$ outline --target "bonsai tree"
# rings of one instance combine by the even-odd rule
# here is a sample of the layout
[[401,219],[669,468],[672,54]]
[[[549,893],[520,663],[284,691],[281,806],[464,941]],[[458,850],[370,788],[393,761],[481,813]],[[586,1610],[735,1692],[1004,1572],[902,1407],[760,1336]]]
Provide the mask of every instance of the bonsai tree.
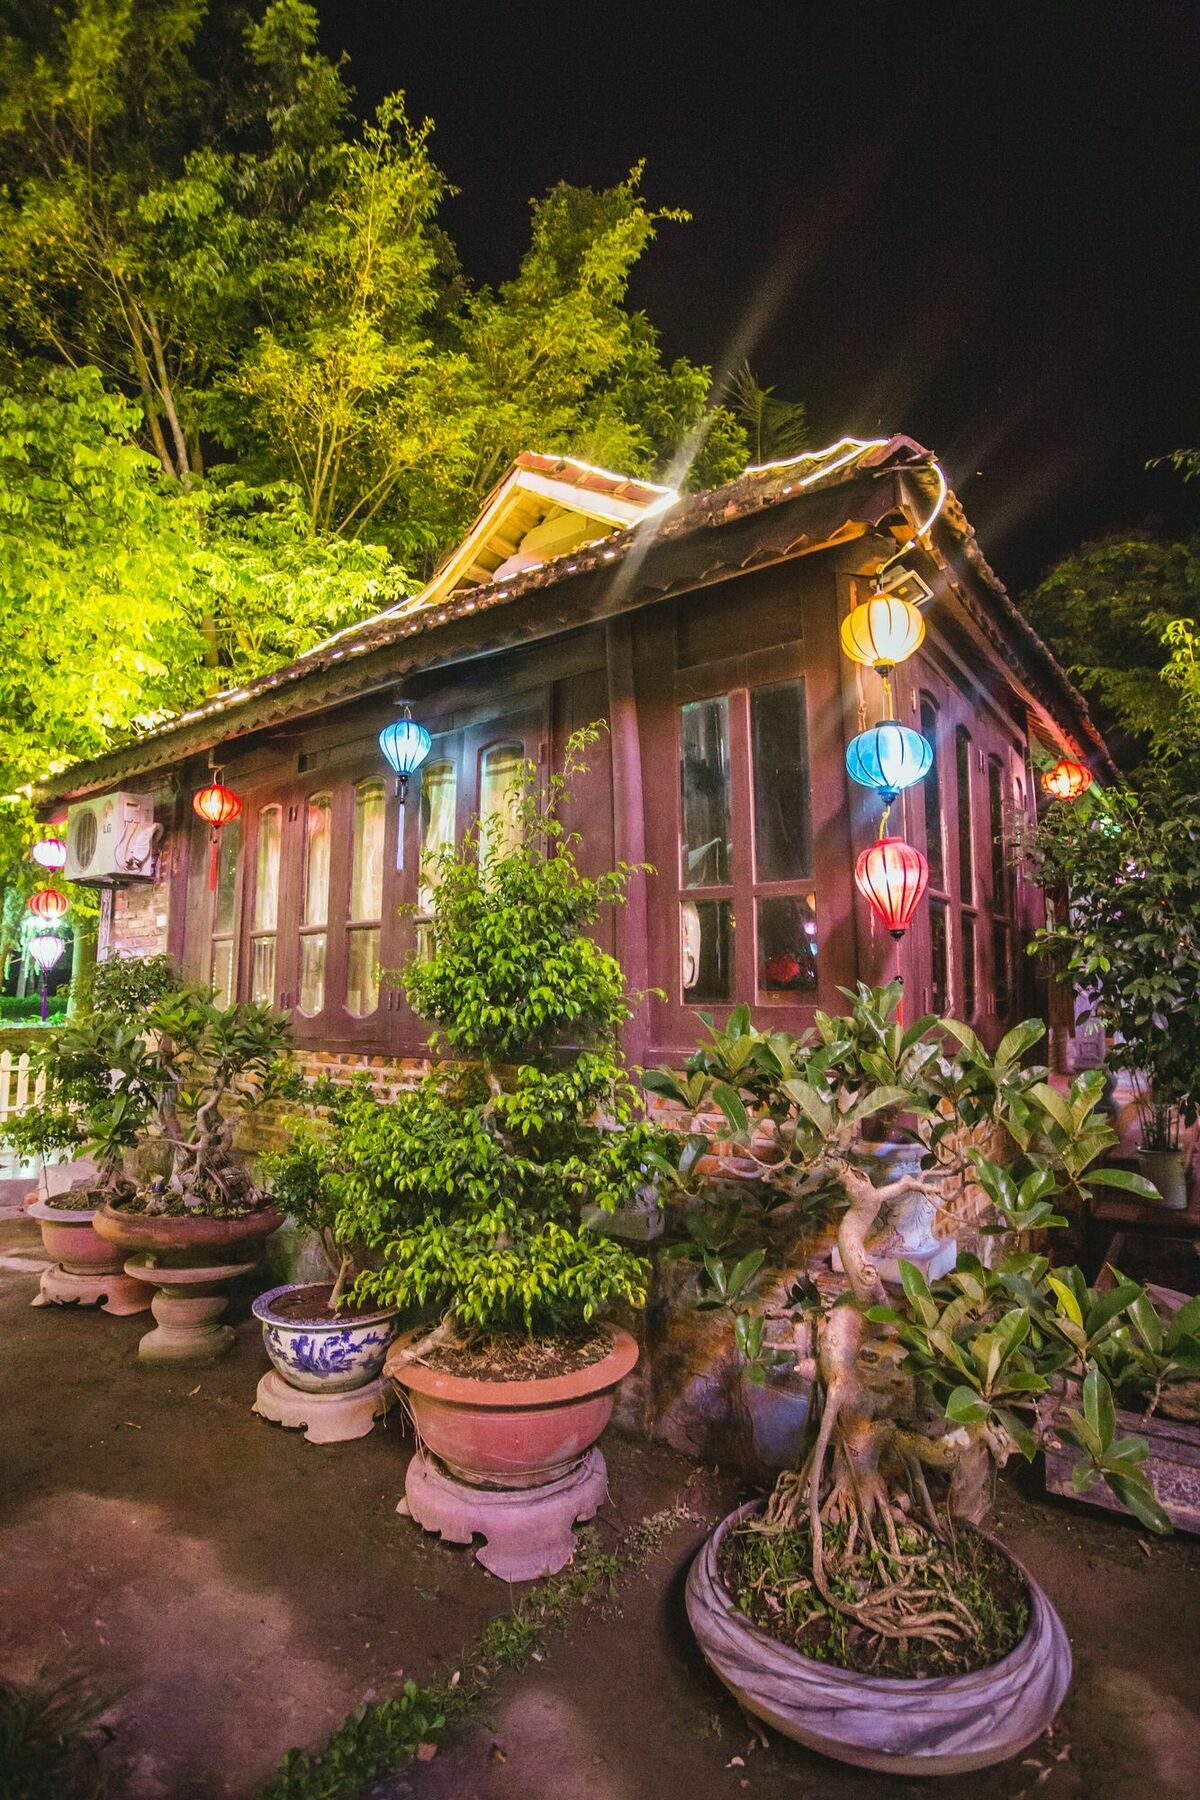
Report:
[[179,981],[170,957],[116,958],[96,967],[88,1007],[66,1023],[35,1056],[31,1074],[45,1079],[41,1102],[4,1122],[0,1136],[23,1155],[46,1158],[61,1153],[92,1154],[99,1174],[83,1198],[97,1206],[127,1190],[122,1161],[150,1120],[159,1095],[144,1034],[146,1012],[179,988]]
[[408,1354],[418,1358],[438,1343],[544,1339],[590,1332],[594,1319],[616,1303],[640,1305],[646,1294],[646,1263],[628,1248],[579,1222],[580,1207],[590,1203],[607,1213],[633,1202],[652,1176],[652,1158],[675,1150],[671,1137],[649,1125],[617,1039],[631,1006],[619,964],[588,934],[605,906],[620,902],[634,869],[625,864],[594,878],[581,873],[575,854],[577,840],[560,819],[562,802],[598,729],[594,726],[572,736],[562,765],[540,797],[535,765],[526,765],[509,797],[512,832],[493,834],[483,849],[478,822],[458,847],[443,850],[431,871],[437,897],[428,956],[411,960],[401,976],[410,1005],[431,1024],[430,1043],[446,1060],[389,1106],[361,1103],[339,1143],[337,1238],[366,1248],[375,1265],[358,1274],[353,1293],[390,1306],[432,1308],[441,1320]]
[[330,1307],[339,1307],[358,1268],[357,1248],[338,1239],[339,1217],[344,1198],[357,1181],[370,1179],[377,1142],[374,1128],[383,1111],[371,1094],[369,1078],[363,1075],[346,1085],[323,1075],[308,1083],[301,1095],[305,1111],[291,1121],[287,1149],[262,1156],[258,1162],[258,1175],[274,1201],[300,1228],[313,1234],[325,1258],[333,1283],[329,1299]]
[[[1054,1270],[1044,1252],[1014,1246],[1065,1222],[1062,1211],[1099,1184],[1145,1191],[1139,1176],[1099,1165],[1116,1136],[1095,1114],[1103,1077],[1092,1071],[1061,1093],[1015,1062],[1043,1033],[1036,1021],[1015,1028],[991,1059],[970,1030],[957,1022],[922,1019],[905,1030],[894,1019],[898,987],[858,992],[852,1012],[801,1036],[756,1031],[742,1010],[725,1034],[711,1030],[684,1072],[657,1070],[650,1084],[687,1107],[718,1109],[731,1136],[753,1157],[779,1205],[809,1206],[815,1191],[830,1195],[845,1283],[801,1284],[795,1310],[814,1315],[816,1353],[804,1369],[819,1385],[819,1427],[801,1466],[780,1476],[761,1525],[735,1536],[734,1557],[744,1598],[786,1566],[796,1575],[789,1599],[829,1625],[831,1647],[853,1632],[870,1645],[921,1651],[923,1672],[944,1672],[1003,1653],[989,1640],[988,1595],[965,1570],[954,1519],[981,1522],[990,1503],[995,1467],[1014,1452],[1033,1457],[1041,1434],[1054,1428],[1079,1449],[1078,1486],[1100,1479],[1153,1530],[1168,1528],[1143,1468],[1146,1444],[1117,1434],[1110,1359],[1150,1305],[1141,1287],[1116,1275],[1103,1293],[1088,1287],[1078,1270]],[[993,1268],[964,1253],[952,1274],[930,1286],[915,1265],[901,1262],[902,1292],[889,1294],[871,1258],[870,1235],[883,1210],[915,1191],[940,1211],[956,1153],[985,1192],[1007,1249]],[[904,1117],[926,1147],[922,1167],[876,1184],[867,1167],[862,1128],[885,1111]],[[983,1109],[1007,1138],[1008,1166],[983,1155],[968,1138]],[[759,1264],[727,1272],[707,1253],[709,1285],[741,1292]],[[1188,1358],[1200,1351],[1189,1315],[1173,1348]],[[761,1350],[744,1326],[738,1338],[745,1356]],[[766,1543],[788,1533],[787,1555]]]
[[1057,804],[1048,810],[1026,851],[1035,880],[1066,897],[1034,939],[1035,952],[1052,957],[1059,974],[1078,988],[1088,1017],[1107,1034],[1109,1065],[1131,1072],[1137,1095],[1142,1147],[1150,1152],[1178,1149],[1180,1122],[1195,1123],[1200,1099],[1200,801],[1166,778],[1143,782],[1141,789],[1089,795],[1073,805]]

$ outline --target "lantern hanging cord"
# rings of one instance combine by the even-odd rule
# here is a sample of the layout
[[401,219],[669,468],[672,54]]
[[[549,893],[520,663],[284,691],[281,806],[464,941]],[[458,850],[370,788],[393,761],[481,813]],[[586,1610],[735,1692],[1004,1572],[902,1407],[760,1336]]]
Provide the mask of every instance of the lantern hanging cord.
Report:
[[893,689],[890,677],[890,664],[886,672],[882,667],[879,672],[884,698],[884,718],[892,722],[895,718]]
[[948,483],[942,468],[936,459],[930,459],[929,466],[937,477],[938,485],[938,495],[928,516],[913,532],[907,541],[875,571],[874,581],[877,587],[889,569],[904,558],[928,533],[942,512],[949,492]]

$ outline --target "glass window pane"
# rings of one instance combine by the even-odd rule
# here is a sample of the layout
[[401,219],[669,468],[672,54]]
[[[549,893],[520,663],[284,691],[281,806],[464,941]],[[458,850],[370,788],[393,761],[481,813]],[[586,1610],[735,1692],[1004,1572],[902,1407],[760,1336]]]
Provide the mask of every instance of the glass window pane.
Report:
[[254,930],[272,931],[277,927],[279,890],[281,809],[277,804],[261,809],[258,823],[254,917]]
[[977,972],[976,923],[973,915],[962,915],[961,931],[963,966],[963,1017],[968,1020],[974,1018],[977,1008]]
[[371,920],[381,918],[383,905],[384,837],[386,810],[386,789],[383,780],[372,780],[359,784],[355,791],[350,917],[355,920]]
[[756,875],[759,881],[788,880],[812,875],[812,847],[809,758],[804,685],[802,680],[755,690],[751,698]]
[[931,886],[940,889],[945,889],[945,868],[939,762],[938,709],[928,698],[922,697],[920,709],[921,731],[934,749],[933,763],[922,784],[927,859],[929,864]]
[[299,998],[298,1004],[300,1012],[311,1016],[321,1011],[324,1005],[325,985],[326,947],[327,941],[325,932],[304,934],[301,939],[301,964]]
[[1001,1016],[1011,1016],[1015,1010],[1014,999],[1011,993],[1011,973],[1009,963],[1009,940],[1008,927],[1003,921],[995,920],[992,927],[993,984],[997,1011]]
[[681,810],[682,816],[681,883],[684,887],[723,885],[730,880],[731,849],[728,696],[720,696],[681,707]]
[[757,905],[757,959],[759,993],[763,999],[787,998],[815,994],[818,982],[816,902],[814,893],[801,896],[762,898]]
[[230,933],[234,929],[237,893],[237,873],[241,834],[241,818],[237,817],[224,826],[218,834],[218,866],[213,929],[215,935]]
[[273,1004],[275,989],[275,938],[271,936],[253,939],[251,994],[252,1000],[258,1003]]
[[348,1011],[359,1018],[376,1011],[379,995],[379,970],[378,966],[380,934],[377,927],[350,930],[349,936],[349,961],[346,1004]]
[[685,1001],[698,1003],[729,1000],[732,993],[732,902],[725,900],[684,901],[680,907],[682,984]]
[[932,904],[929,912],[931,949],[930,1004],[934,1012],[940,1015],[946,1015],[949,1005],[948,938],[947,913],[944,905]]
[[326,793],[310,797],[306,806],[302,925],[325,925],[328,920],[332,797]]
[[420,801],[420,828],[421,862],[418,886],[418,908],[425,913],[433,910],[437,882],[437,862],[440,852],[453,846],[456,840],[457,779],[455,766],[450,760],[441,760],[427,765],[421,772]]
[[481,864],[493,857],[503,857],[521,842],[520,822],[517,809],[521,774],[524,761],[524,746],[518,742],[508,742],[490,747],[482,756],[480,780],[478,856]]
[[223,1009],[232,1005],[235,999],[235,946],[232,937],[214,942],[212,949],[211,984],[214,1004]]
[[974,900],[974,858],[972,824],[972,802],[971,739],[966,730],[959,727],[955,737],[958,862],[961,902],[968,904]]
[[993,757],[988,764],[988,815],[991,852],[992,900],[994,908],[1004,911],[1005,853],[1003,822],[1002,772],[1000,764]]

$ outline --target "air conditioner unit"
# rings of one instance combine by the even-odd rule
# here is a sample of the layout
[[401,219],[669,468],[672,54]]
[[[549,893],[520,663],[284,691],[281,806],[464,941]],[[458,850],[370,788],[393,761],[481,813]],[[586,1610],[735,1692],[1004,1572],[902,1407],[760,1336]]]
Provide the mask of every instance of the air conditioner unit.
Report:
[[106,885],[135,880],[151,880],[154,873],[154,859],[163,828],[155,824],[153,796],[120,792],[77,802],[67,812],[65,879],[84,885]]

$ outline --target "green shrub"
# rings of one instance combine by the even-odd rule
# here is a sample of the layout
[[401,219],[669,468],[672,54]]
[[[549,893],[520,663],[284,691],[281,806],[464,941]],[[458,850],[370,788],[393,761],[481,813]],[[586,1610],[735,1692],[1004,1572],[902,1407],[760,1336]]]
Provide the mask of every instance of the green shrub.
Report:
[[[438,858],[431,956],[408,964],[401,977],[410,1002],[434,1026],[430,1042],[454,1057],[387,1106],[360,1095],[346,1103],[308,1178],[337,1199],[335,1232],[340,1244],[355,1246],[370,1264],[356,1279],[356,1296],[405,1308],[437,1306],[468,1334],[549,1333],[581,1327],[616,1301],[637,1305],[645,1298],[645,1264],[636,1254],[579,1224],[579,1208],[589,1202],[607,1213],[635,1201],[659,1159],[678,1154],[674,1138],[649,1125],[617,1038],[631,1010],[620,965],[587,935],[605,906],[620,900],[635,870],[625,865],[593,879],[579,872],[575,840],[559,819],[560,804],[598,730],[593,727],[571,739],[564,764],[540,799],[536,767],[526,765],[510,798],[521,839],[478,858],[478,828]],[[298,1180],[313,1145],[302,1138],[284,1182]]]
[[[36,1024],[41,1023],[41,994],[20,996],[0,996],[0,1026],[11,1023]],[[68,993],[60,992],[48,997],[47,1014],[48,1021],[59,1020],[65,1016],[68,1003]]]

